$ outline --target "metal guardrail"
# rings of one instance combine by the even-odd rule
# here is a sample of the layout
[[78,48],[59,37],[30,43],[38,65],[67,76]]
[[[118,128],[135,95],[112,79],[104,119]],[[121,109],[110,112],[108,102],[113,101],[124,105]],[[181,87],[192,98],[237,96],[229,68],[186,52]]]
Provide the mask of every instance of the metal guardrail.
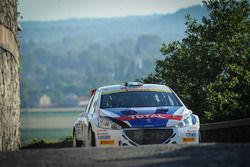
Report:
[[215,130],[219,129],[232,128],[246,126],[250,126],[250,118],[246,119],[242,119],[238,120],[227,121],[212,123],[205,124],[201,124],[200,129],[202,131]]
[[246,119],[244,119],[228,121],[212,123],[205,124],[201,124],[200,130],[201,136],[201,142],[250,142],[250,118]]

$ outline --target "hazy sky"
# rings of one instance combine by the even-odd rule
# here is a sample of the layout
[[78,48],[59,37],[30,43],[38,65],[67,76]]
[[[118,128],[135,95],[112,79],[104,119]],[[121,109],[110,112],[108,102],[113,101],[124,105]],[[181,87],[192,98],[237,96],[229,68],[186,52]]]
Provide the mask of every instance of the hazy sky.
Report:
[[115,17],[137,15],[147,15],[159,13],[173,13],[179,9],[194,5],[201,4],[201,0],[19,0],[19,11],[23,17],[22,21],[27,20],[53,20],[73,18],[90,18],[111,17]]

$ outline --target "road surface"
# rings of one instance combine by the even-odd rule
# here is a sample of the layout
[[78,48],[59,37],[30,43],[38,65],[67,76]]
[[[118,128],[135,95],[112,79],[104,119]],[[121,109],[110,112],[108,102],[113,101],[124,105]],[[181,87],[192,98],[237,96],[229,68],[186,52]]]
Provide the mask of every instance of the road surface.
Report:
[[67,167],[82,166],[119,167],[127,166],[131,167],[135,166],[142,167],[166,167],[164,166],[178,167],[183,166],[187,167],[202,166],[207,167],[226,166],[224,167],[233,166],[241,167],[250,166],[250,143],[245,144],[210,144],[188,145],[164,145],[137,147],[111,148],[78,148],[76,149],[72,148],[50,149],[34,149],[0,153],[0,167]]

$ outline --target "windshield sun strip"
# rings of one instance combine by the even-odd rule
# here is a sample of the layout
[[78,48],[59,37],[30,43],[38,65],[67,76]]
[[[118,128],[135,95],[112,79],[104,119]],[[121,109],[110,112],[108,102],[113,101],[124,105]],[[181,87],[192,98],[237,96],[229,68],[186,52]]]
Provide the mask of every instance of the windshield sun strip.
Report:
[[171,91],[169,90],[155,89],[140,89],[136,88],[138,89],[134,89],[122,90],[116,90],[112,91],[102,92],[102,95],[104,95],[116,93],[129,92],[162,92],[171,93]]

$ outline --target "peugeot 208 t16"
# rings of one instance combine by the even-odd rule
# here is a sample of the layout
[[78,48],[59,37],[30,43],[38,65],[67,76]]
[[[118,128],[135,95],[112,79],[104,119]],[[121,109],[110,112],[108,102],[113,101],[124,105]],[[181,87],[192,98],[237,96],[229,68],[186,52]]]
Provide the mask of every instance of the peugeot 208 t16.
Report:
[[96,146],[100,147],[105,146],[133,146],[155,144],[169,144],[174,143],[178,144],[185,143],[199,143],[199,129],[200,125],[198,116],[192,113],[192,111],[187,108],[173,90],[164,85],[152,84],[144,84],[136,82],[127,82],[123,85],[116,85],[101,87],[93,91],[92,92],[92,96],[85,110],[76,121],[73,128],[73,146]]

